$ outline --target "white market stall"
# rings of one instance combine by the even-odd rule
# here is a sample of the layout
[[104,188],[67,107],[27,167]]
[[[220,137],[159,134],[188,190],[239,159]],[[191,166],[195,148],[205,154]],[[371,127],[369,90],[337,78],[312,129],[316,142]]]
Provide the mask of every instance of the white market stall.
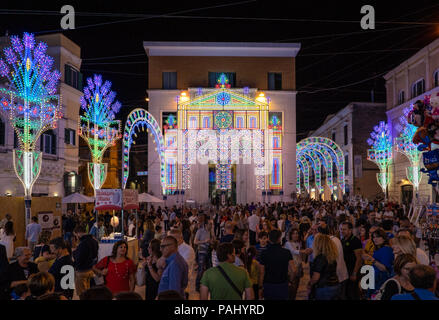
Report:
[[[105,210],[113,210],[113,216],[112,220],[113,226],[117,226],[119,222],[117,218],[114,214],[114,210],[122,210],[123,206],[122,205],[123,201],[122,190],[120,189],[97,189],[96,192],[96,200],[95,209],[96,211]],[[120,233],[113,233],[108,237],[103,237],[99,244],[98,259],[100,260],[105,257],[111,255],[114,244],[118,241],[124,239],[128,242],[128,257],[133,260],[134,264],[138,262],[138,240],[134,237],[125,237]]]

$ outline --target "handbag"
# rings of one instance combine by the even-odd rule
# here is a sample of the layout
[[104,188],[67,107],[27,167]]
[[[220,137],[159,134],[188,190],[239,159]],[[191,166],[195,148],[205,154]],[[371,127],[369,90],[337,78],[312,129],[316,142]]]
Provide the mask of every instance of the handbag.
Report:
[[[106,284],[106,280],[105,276],[101,275],[95,275],[93,279],[94,279],[95,285],[98,286],[104,285]],[[110,260],[110,256],[107,256],[106,267],[104,268],[108,268],[108,267]]]
[[141,286],[145,285],[146,279],[146,274],[145,270],[141,264],[142,263],[139,263],[139,267],[137,268],[136,275],[136,282],[137,286]]

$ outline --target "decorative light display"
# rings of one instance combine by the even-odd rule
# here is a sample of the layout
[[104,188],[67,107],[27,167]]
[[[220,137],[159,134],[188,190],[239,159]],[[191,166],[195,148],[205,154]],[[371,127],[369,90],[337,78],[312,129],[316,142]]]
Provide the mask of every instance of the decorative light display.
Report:
[[403,111],[403,115],[399,119],[399,124],[396,125],[396,128],[400,133],[399,137],[395,138],[395,142],[396,150],[405,155],[409,159],[411,166],[406,168],[406,174],[409,181],[413,184],[415,189],[415,193],[417,193],[422,176],[420,170],[420,157],[422,153],[413,142],[413,137],[417,131],[417,127],[411,124],[407,121],[409,113],[411,109],[406,108]]
[[388,185],[390,181],[389,176],[388,167],[392,160],[393,156],[392,148],[393,150],[392,140],[388,124],[382,120],[378,125],[374,127],[374,131],[370,133],[371,138],[368,139],[367,142],[372,148],[368,150],[368,154],[367,159],[375,163],[379,167],[380,171],[377,175],[378,182],[382,189],[384,194],[386,195],[386,190]]
[[89,178],[92,183],[94,190],[100,189],[106,178],[106,168],[107,164],[102,164],[102,158],[104,153],[107,148],[115,144],[116,141],[121,138],[121,125],[119,120],[115,120],[115,114],[120,110],[121,106],[119,101],[114,102],[116,95],[115,91],[110,91],[111,87],[111,82],[106,80],[103,84],[102,75],[94,75],[93,78],[87,78],[87,85],[84,89],[84,94],[80,99],[81,107],[84,113],[79,120],[79,128],[78,133],[87,143],[91,151],[92,159],[92,163],[88,167]]
[[[30,199],[33,185],[40,174],[42,158],[41,152],[34,151],[37,140],[44,131],[56,128],[56,122],[61,116],[61,98],[56,94],[61,73],[57,70],[52,70],[54,59],[46,54],[47,44],[41,41],[37,44],[33,34],[24,33],[22,40],[17,36],[10,37],[12,47],[7,47],[3,50],[5,59],[0,58],[0,76],[8,80],[7,88],[0,88],[0,101],[3,112],[8,114],[9,120],[17,135],[20,150],[14,150],[14,169],[25,190],[25,198]],[[30,210],[26,214],[26,224],[30,216]]]
[[301,169],[297,173],[298,177],[302,173],[304,177],[304,182],[306,182],[305,188],[309,193],[309,168],[313,168],[314,174],[314,180],[316,185],[316,189],[320,192],[324,191],[321,181],[321,171],[322,165],[325,170],[326,176],[326,183],[333,195],[336,189],[333,179],[333,164],[335,164],[337,171],[337,182],[340,190],[344,193],[345,191],[344,158],[341,148],[333,141],[327,138],[321,137],[310,137],[300,141],[297,145],[296,150],[296,158],[297,166]]
[[133,137],[137,131],[145,132],[145,128],[151,131],[151,133],[154,137],[160,160],[160,178],[163,194],[167,194],[166,189],[166,181],[165,144],[164,139],[159,125],[153,116],[147,111],[138,107],[128,115],[123,136],[123,164],[122,173],[123,171],[122,185],[125,189],[129,174],[129,154],[131,146],[134,142]]
[[229,83],[229,79],[227,77],[224,73],[222,73],[217,80],[216,88],[229,88],[232,86]]

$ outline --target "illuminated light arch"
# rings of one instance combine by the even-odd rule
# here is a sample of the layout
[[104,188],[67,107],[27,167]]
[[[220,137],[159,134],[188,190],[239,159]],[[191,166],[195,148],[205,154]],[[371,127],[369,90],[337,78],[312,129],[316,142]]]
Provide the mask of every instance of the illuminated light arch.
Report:
[[[325,169],[326,173],[326,182],[332,193],[334,192],[333,169],[333,164],[335,164],[337,172],[337,182],[339,187],[343,194],[345,193],[345,179],[344,156],[340,147],[332,140],[324,137],[310,137],[300,141],[297,145],[296,156],[298,159],[303,152],[309,152],[312,157],[318,159]],[[304,166],[299,164],[300,169],[303,170]],[[319,170],[316,175],[320,176],[321,171]]]
[[[302,157],[304,156],[299,156],[296,161],[300,168],[304,178],[304,186],[307,192],[309,193],[310,190],[309,185],[309,166],[307,161]],[[298,174],[300,175],[300,171]]]
[[318,156],[311,150],[302,150],[299,154],[299,156],[303,156],[303,158],[307,160],[311,165],[312,168],[314,172],[314,178],[315,176],[314,182],[319,194],[323,191],[321,179],[321,167],[322,165],[319,156]]
[[165,149],[165,145],[160,126],[154,117],[147,111],[141,108],[137,108],[128,115],[123,136],[123,166],[122,170],[123,174],[122,181],[123,187],[125,189],[129,174],[129,154],[131,146],[133,142],[133,137],[136,133],[136,129],[145,130],[145,126],[149,130],[154,137],[160,160],[160,178],[163,195],[166,195],[166,180]]
[[330,189],[331,193],[332,193],[334,189],[333,174],[333,163],[331,155],[327,150],[327,149],[319,145],[314,145],[315,151],[326,160],[323,163],[326,173],[326,183]]

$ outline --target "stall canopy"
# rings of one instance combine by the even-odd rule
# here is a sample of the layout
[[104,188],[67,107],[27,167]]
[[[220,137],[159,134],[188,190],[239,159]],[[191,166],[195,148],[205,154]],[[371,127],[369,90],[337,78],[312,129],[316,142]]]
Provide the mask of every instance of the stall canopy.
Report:
[[62,199],[62,203],[90,203],[94,202],[94,197],[89,197],[78,193],[74,193],[70,195],[65,197]]
[[161,203],[165,202],[163,200],[153,196],[147,193],[142,193],[138,195],[138,199],[139,203]]

